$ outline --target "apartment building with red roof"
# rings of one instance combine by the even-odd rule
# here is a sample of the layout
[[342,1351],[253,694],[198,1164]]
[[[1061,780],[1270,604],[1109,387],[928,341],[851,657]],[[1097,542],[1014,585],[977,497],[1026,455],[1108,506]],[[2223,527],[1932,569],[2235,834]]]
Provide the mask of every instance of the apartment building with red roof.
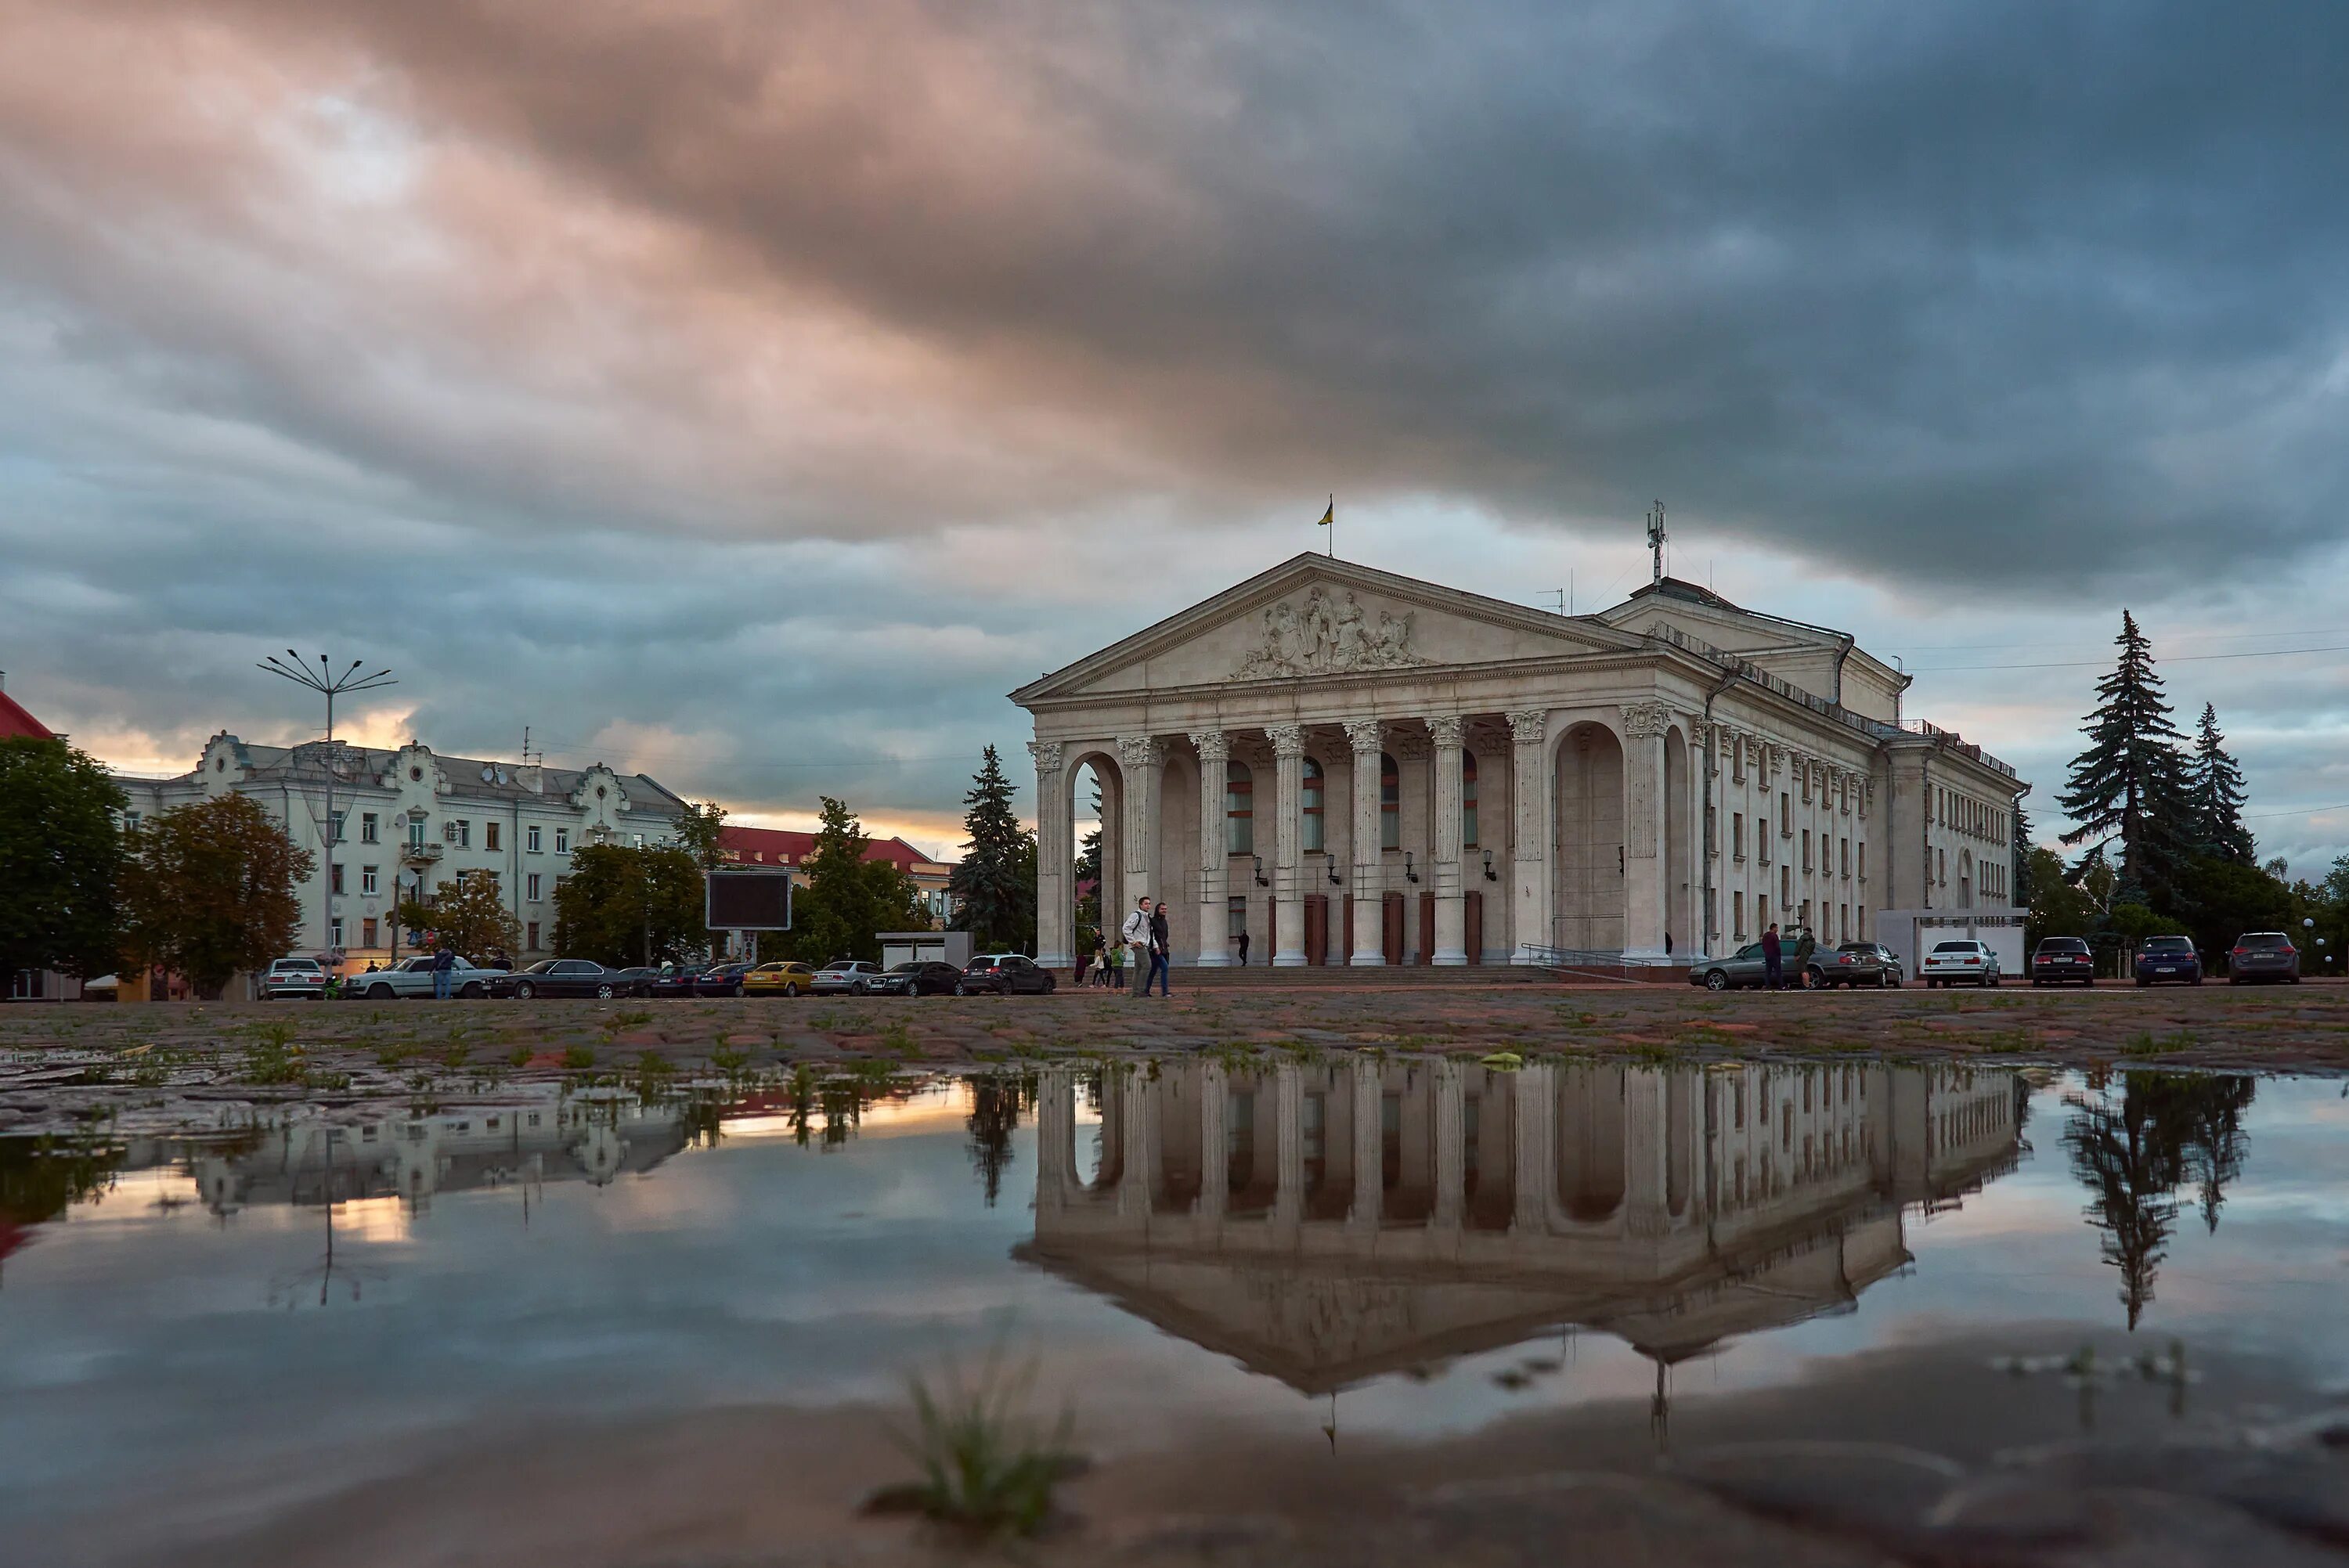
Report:
[[[797,870],[815,849],[818,836],[812,832],[730,824],[720,828],[720,852],[729,862],[750,866],[779,866]],[[926,854],[900,837],[870,840],[864,857],[869,861],[886,861],[899,867],[920,890],[935,923],[942,927],[951,912],[947,887],[953,867]]]

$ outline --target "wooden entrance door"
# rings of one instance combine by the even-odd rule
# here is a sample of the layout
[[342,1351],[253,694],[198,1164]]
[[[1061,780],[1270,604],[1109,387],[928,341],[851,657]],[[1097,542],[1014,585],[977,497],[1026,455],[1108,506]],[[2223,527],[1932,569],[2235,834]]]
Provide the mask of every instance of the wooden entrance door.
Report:
[[1388,892],[1381,898],[1381,950],[1387,965],[1399,965],[1402,963],[1405,934],[1405,905],[1403,895],[1398,892]]
[[1308,965],[1321,965],[1327,963],[1329,940],[1329,901],[1325,895],[1309,895],[1304,901],[1304,928],[1305,959]]
[[1483,964],[1484,936],[1484,894],[1480,892],[1469,892],[1464,894],[1464,943],[1469,965]]
[[1417,964],[1431,966],[1435,947],[1435,896],[1433,892],[1423,891],[1419,894],[1419,940]]

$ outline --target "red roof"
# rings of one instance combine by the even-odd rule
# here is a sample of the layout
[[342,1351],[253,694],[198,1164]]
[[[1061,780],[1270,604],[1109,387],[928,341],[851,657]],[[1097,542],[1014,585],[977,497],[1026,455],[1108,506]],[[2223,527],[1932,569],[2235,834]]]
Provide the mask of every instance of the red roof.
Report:
[[25,737],[38,739],[55,738],[55,734],[4,691],[0,689],[0,738]]
[[[815,850],[818,836],[812,832],[727,825],[721,828],[720,849],[729,860],[750,864],[796,866]],[[869,861],[888,861],[909,873],[916,864],[936,864],[933,859],[900,838],[870,841],[864,857]]]

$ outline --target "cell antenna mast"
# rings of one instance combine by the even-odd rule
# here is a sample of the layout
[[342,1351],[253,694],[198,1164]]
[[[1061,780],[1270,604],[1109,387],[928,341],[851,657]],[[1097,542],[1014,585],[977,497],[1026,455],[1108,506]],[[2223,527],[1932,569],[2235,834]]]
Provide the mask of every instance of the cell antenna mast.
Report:
[[1647,539],[1653,559],[1652,582],[1660,586],[1664,577],[1664,551],[1667,539],[1665,507],[1660,500],[1655,502],[1647,517]]

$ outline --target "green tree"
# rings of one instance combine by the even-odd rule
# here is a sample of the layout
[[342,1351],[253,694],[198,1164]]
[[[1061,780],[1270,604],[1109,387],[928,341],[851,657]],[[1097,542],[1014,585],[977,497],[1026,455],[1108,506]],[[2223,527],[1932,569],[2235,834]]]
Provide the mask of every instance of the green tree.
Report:
[[678,843],[706,873],[722,863],[722,830],[727,813],[725,808],[715,800],[690,804],[678,820]]
[[2246,795],[2240,764],[2224,748],[2224,736],[2218,727],[2214,706],[2207,702],[2198,723],[2189,782],[2194,840],[2202,856],[2249,867],[2255,862],[2254,842],[2240,816]]
[[842,959],[879,960],[879,932],[920,929],[928,923],[914,882],[889,861],[866,858],[871,841],[845,802],[824,795],[816,845],[802,862],[807,882],[794,891],[794,928],[791,935],[792,955],[818,964]]
[[521,947],[520,924],[505,905],[502,889],[493,877],[471,873],[439,888],[428,903],[404,900],[397,913],[402,926],[419,934],[429,931],[437,942],[475,962],[495,950],[511,955]]
[[97,759],[55,738],[11,738],[0,740],[0,977],[23,969],[53,969],[84,978],[111,971],[119,961],[116,892],[124,851],[117,819],[125,799]]
[[2033,875],[2036,846],[2032,838],[2030,819],[2021,799],[2017,799],[2013,808],[2011,902],[2015,907],[2026,908],[2032,903],[2033,895]]
[[172,809],[155,816],[129,836],[119,887],[125,955],[139,965],[159,964],[185,976],[201,997],[216,997],[233,973],[259,968],[293,949],[301,916],[296,888],[316,868],[312,852],[297,848],[263,808],[243,795],[232,793]]
[[2116,668],[2096,686],[2097,705],[2082,724],[2089,747],[2073,762],[2060,806],[2076,825],[2061,838],[2066,846],[2090,842],[2097,849],[2117,836],[2121,842],[2120,878],[2124,892],[2139,889],[2152,907],[2168,913],[2176,898],[2177,864],[2192,845],[2187,767],[2147,639],[2125,610]]
[[555,951],[562,955],[591,959],[611,966],[656,964],[696,957],[707,950],[704,872],[690,851],[679,847],[588,844],[574,851],[569,874],[556,889]]
[[1097,782],[1093,790],[1092,809],[1095,826],[1084,835],[1074,868],[1074,883],[1078,891],[1074,908],[1075,943],[1073,953],[1089,953],[1102,927],[1102,793]]
[[2052,851],[2033,845],[2027,859],[2027,875],[2018,878],[2018,886],[2027,885],[2031,891],[2026,911],[2026,945],[2033,947],[2048,936],[2088,936],[2101,925],[2103,914],[2085,890],[2067,878],[2062,860]]
[[952,928],[970,932],[979,951],[1032,952],[1036,923],[1036,847],[1034,836],[1022,827],[1012,807],[1013,786],[1003,772],[997,749],[990,744],[966,799],[966,838],[963,857],[950,874],[948,890],[955,901]]

